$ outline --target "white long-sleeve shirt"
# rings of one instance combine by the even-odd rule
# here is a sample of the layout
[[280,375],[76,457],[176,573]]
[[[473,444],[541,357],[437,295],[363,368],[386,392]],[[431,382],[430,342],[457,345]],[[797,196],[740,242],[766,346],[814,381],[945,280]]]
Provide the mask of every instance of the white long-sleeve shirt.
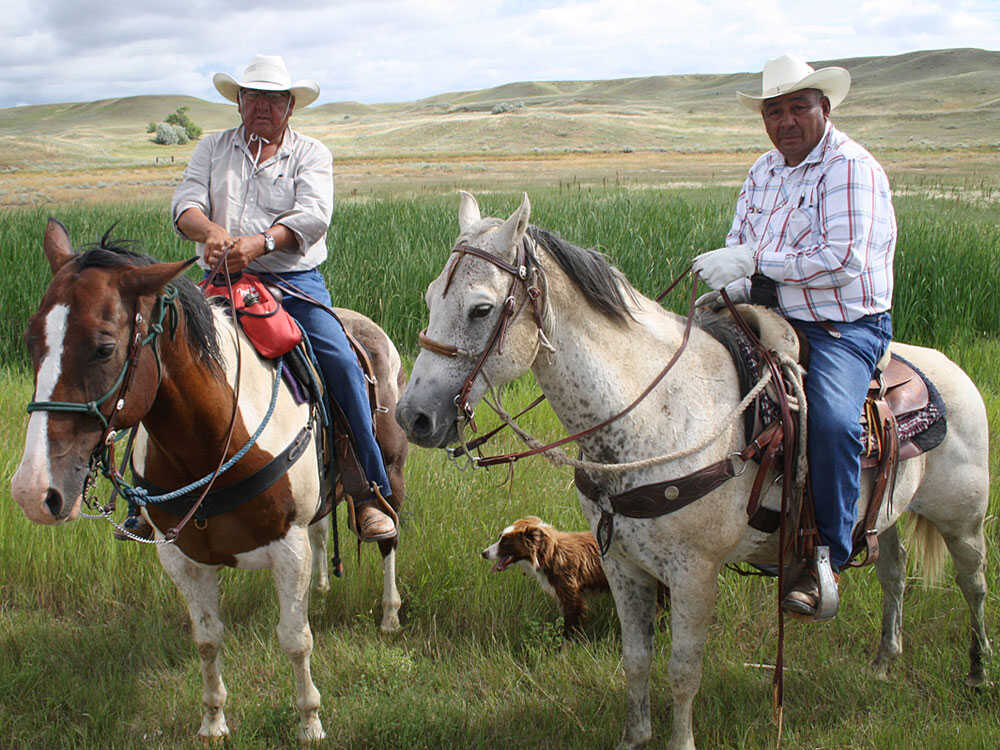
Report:
[[[298,248],[269,253],[254,260],[249,269],[277,272],[310,270],[327,258],[326,234],[332,216],[333,198],[332,154],[321,142],[287,128],[282,142],[274,156],[259,164],[255,164],[258,143],[247,144],[242,126],[203,137],[195,148],[180,183],[173,194],[172,215],[175,229],[184,236],[177,227],[177,220],[188,208],[197,207],[212,221],[223,227],[233,235],[255,235],[279,223],[292,230],[298,241]],[[204,267],[204,243],[196,243],[200,266]]]

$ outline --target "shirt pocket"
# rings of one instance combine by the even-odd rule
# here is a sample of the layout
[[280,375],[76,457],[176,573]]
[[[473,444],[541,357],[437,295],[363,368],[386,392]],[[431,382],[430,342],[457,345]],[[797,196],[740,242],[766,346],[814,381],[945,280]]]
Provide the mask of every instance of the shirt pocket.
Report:
[[751,204],[747,206],[746,214],[744,242],[751,241],[756,241],[760,239],[761,232],[766,221],[764,213],[762,209],[755,205]]
[[295,191],[293,178],[279,177],[271,182],[265,182],[261,189],[260,204],[266,211],[278,214],[285,213],[293,208],[295,200]]
[[785,230],[785,243],[791,247],[798,248],[811,244],[814,232],[813,218],[816,214],[815,210],[811,205],[803,204],[802,206],[792,209],[789,214]]

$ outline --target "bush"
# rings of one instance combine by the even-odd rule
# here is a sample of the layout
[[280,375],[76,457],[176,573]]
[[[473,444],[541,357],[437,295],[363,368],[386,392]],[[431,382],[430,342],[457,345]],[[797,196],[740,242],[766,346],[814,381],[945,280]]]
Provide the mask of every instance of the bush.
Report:
[[188,143],[190,140],[186,131],[183,127],[166,122],[162,122],[156,125],[156,133],[154,137],[154,142],[163,145],[182,145]]
[[193,140],[197,140],[202,134],[202,128],[194,123],[187,114],[188,107],[181,105],[175,112],[170,114],[165,118],[165,122],[180,127],[184,129],[188,139]]
[[499,114],[518,110],[524,106],[523,102],[503,102],[495,105],[491,110],[491,114]]
[[154,133],[156,132],[157,124],[156,122],[151,122],[147,124],[146,132],[149,133]]

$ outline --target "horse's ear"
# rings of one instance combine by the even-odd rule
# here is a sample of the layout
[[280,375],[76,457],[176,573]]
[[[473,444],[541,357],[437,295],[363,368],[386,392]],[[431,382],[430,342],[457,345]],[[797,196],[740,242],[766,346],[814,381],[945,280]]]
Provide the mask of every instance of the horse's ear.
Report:
[[460,232],[463,234],[470,232],[473,226],[481,221],[481,212],[475,197],[470,193],[460,190],[461,202],[459,210],[459,218]]
[[530,203],[526,192],[524,193],[522,202],[518,209],[514,212],[498,230],[497,239],[500,251],[503,252],[515,246],[522,238],[527,228],[530,215]]
[[43,240],[44,253],[49,263],[53,275],[64,265],[74,257],[74,253],[66,227],[60,222],[54,218],[50,217],[45,230]]
[[121,278],[121,289],[126,293],[140,295],[152,294],[159,291],[168,283],[176,277],[198,259],[192,257],[190,260],[155,264],[147,266],[133,268],[125,272]]

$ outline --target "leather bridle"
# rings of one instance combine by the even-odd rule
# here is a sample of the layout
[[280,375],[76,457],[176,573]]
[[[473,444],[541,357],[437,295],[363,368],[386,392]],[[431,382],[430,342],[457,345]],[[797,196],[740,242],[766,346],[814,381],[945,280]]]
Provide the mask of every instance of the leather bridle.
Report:
[[[461,417],[468,421],[475,431],[473,409],[469,403],[469,395],[489,356],[495,351],[498,355],[503,353],[504,341],[508,328],[526,306],[530,305],[533,317],[541,336],[544,314],[544,300],[542,288],[539,284],[542,272],[533,253],[528,248],[528,238],[526,234],[518,244],[515,260],[512,264],[492,253],[469,244],[460,242],[452,249],[452,254],[457,256],[448,273],[442,297],[447,295],[460,262],[467,254],[490,263],[511,276],[511,281],[498,318],[482,350],[478,352],[472,352],[453,345],[435,341],[428,336],[425,328],[418,336],[420,346],[434,353],[451,358],[464,358],[473,360],[474,364],[454,399],[454,403]],[[523,288],[524,294],[519,305],[517,292],[519,287]]]

